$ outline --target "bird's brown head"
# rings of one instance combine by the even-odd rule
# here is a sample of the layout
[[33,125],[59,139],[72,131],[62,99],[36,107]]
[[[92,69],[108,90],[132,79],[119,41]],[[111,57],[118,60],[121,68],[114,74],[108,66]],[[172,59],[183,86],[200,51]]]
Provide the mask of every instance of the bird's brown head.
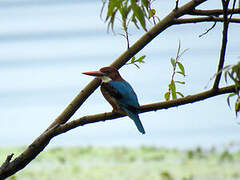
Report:
[[85,72],[82,74],[84,74],[97,77],[102,79],[105,82],[113,80],[114,81],[119,81],[123,80],[119,73],[117,69],[113,67],[104,67],[102,68],[98,71]]

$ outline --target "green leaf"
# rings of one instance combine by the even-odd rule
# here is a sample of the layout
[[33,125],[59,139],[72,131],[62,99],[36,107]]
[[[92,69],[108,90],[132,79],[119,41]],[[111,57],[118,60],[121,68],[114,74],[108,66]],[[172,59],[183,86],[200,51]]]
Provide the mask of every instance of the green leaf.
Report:
[[142,56],[138,58],[135,62],[144,63],[143,59],[145,59],[146,55],[142,55]]
[[176,60],[173,58],[169,59],[171,60],[171,63],[174,68],[176,65]]
[[236,83],[234,84],[238,84],[238,80],[234,78],[234,74],[233,76],[234,72],[232,70],[231,74],[229,71],[228,73],[229,77]]
[[148,14],[149,12],[149,17],[148,15],[149,18],[153,17],[156,13],[156,10],[154,9],[149,9]]
[[238,63],[237,65],[236,65],[232,67],[232,71],[234,71],[238,80],[240,79],[240,68]]
[[108,6],[108,10],[106,20],[104,21],[107,21],[109,17],[111,17],[113,15],[114,11],[118,10],[119,9],[121,4],[121,0],[109,0]]
[[140,63],[144,63],[143,59],[147,56],[145,55],[143,55],[137,59],[136,59],[134,55],[131,59],[131,63],[136,63],[136,62]]
[[105,21],[107,21],[109,17],[111,17],[113,13],[115,6],[115,5],[114,1],[112,1],[110,0],[108,4],[108,8],[107,15]]
[[185,96],[181,93],[179,92],[175,92],[182,97],[183,97]]
[[142,9],[135,3],[132,4],[132,9],[134,14],[140,23],[142,27],[145,31],[147,31],[146,26],[144,13]]
[[136,63],[144,63],[143,59],[147,56],[143,55],[137,59],[136,58],[135,56],[132,57],[130,61],[131,62],[127,64],[134,64],[137,68],[141,69],[140,68]]
[[176,93],[176,88],[175,83],[172,79],[171,84],[171,92],[172,98],[173,100],[177,98]]
[[227,83],[227,75],[228,75],[227,71],[225,72],[224,73],[225,82]]
[[178,58],[180,53],[181,47],[181,41],[179,40],[178,48],[177,53],[177,58]]
[[184,76],[186,75],[182,73],[184,72],[180,71],[175,72]]
[[140,29],[137,23],[137,20],[135,15],[133,13],[131,20],[135,25],[137,28],[138,29]]
[[236,117],[237,115],[240,110],[240,97],[239,95],[235,103],[235,109]]
[[186,83],[182,81],[175,81],[175,83],[184,84]]
[[165,100],[168,101],[169,101],[170,97],[169,91],[168,93],[167,91],[164,95]]
[[113,11],[112,15],[108,24],[108,30],[110,25],[111,25],[111,28],[113,32],[114,26],[115,17],[117,10],[117,9]]
[[134,55],[131,59],[131,63],[134,63],[135,61],[135,57]]
[[141,0],[143,6],[147,9],[148,9],[149,5],[149,0]]
[[227,100],[227,101],[229,108],[231,108],[230,103],[230,98],[236,95],[235,93],[232,93],[228,95]]
[[236,65],[232,67],[232,71],[237,73],[238,71],[238,66]]
[[240,7],[240,0],[239,1],[239,9]]
[[140,68],[136,63],[133,63],[139,70]]
[[182,66],[182,62],[181,64],[178,60],[177,63],[177,64],[183,75],[185,76],[185,70],[183,64]]
[[122,21],[125,22],[127,21],[127,17],[130,11],[130,9],[126,6],[122,6],[124,7],[120,7],[119,10],[121,14],[122,18]]
[[189,48],[185,49],[179,54],[178,60],[180,57],[181,59],[181,57],[185,52],[189,50]]

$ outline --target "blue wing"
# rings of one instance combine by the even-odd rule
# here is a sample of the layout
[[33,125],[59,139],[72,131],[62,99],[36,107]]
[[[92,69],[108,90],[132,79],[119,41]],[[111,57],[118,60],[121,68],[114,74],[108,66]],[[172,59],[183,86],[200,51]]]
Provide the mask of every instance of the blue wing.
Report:
[[139,105],[137,97],[133,89],[129,83],[125,81],[110,81],[109,84],[113,86],[122,96],[122,98],[117,99],[118,103],[123,106],[128,107],[126,106],[131,106],[137,109],[139,108]]
[[137,97],[133,89],[129,83],[125,81],[110,81],[109,84],[114,87],[113,88],[119,92],[121,96],[118,97],[120,98],[116,98],[117,103],[120,105],[123,110],[127,113],[130,118],[134,120],[134,122],[138,129],[141,133],[145,134],[145,131],[141,122],[138,115],[137,110],[139,107],[139,105]]

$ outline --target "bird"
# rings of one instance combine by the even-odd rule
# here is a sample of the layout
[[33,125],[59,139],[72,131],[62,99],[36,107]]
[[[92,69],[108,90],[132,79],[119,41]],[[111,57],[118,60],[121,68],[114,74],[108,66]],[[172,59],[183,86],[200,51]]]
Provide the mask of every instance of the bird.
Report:
[[104,67],[97,71],[83,72],[82,74],[93,76],[97,77],[97,78],[101,79],[101,84],[100,89],[105,99],[109,102],[113,109],[112,111],[116,113],[123,114],[129,116],[134,122],[138,130],[143,134],[145,134],[145,131],[138,114],[139,108],[140,107],[137,96],[132,87],[128,82],[123,79],[118,71],[115,67]]

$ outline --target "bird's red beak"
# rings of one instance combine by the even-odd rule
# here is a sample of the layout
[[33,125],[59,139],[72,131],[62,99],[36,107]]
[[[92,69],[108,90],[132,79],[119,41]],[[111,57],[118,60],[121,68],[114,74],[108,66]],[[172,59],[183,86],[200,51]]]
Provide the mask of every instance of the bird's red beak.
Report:
[[93,76],[102,77],[100,76],[105,76],[106,74],[100,71],[91,71],[89,72],[83,72],[82,74]]

